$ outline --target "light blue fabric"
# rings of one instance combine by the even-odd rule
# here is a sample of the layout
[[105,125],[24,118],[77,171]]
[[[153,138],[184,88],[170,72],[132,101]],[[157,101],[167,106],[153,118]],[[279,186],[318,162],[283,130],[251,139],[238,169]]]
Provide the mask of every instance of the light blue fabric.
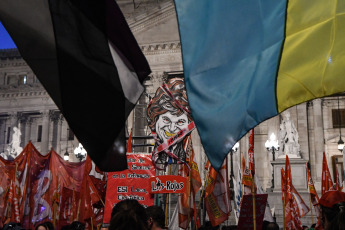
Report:
[[188,98],[192,113],[206,153],[213,167],[218,170],[221,166],[225,157],[236,142],[251,129],[261,122],[277,114],[275,90],[276,76],[284,34],[286,6],[286,0],[175,0],[176,9],[178,18],[182,49],[185,80]]

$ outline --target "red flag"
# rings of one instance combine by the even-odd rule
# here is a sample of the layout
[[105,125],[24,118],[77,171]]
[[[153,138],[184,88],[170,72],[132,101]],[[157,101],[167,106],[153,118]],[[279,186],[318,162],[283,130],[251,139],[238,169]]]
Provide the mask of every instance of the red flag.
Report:
[[325,152],[323,154],[322,174],[322,180],[321,191],[322,195],[326,192],[330,190],[334,190],[333,182],[331,177],[327,163]]
[[[200,225],[196,212],[195,196],[196,192],[200,189],[201,185],[201,181],[199,172],[198,167],[195,160],[195,156],[190,135],[184,141],[184,147],[186,154],[187,152],[186,160],[190,168],[190,171],[185,164],[179,166],[179,175],[189,178],[189,173],[191,178],[191,183],[189,183],[187,187],[186,192],[178,195],[179,227],[185,229],[187,228],[193,214],[197,225]],[[189,189],[189,184],[192,186]],[[188,216],[190,217],[188,220]],[[187,202],[190,201],[190,203]]]
[[254,129],[251,129],[249,132],[250,136],[249,137],[249,144],[248,155],[249,167],[250,172],[251,170],[251,175],[254,176],[255,174],[255,167],[254,150]]
[[343,187],[342,182],[340,179],[337,167],[336,170],[336,188],[338,191],[342,191]]
[[[102,222],[103,218],[103,209],[104,207],[103,202],[103,195],[101,194],[101,190],[96,188],[94,181],[99,184],[103,179],[102,175],[97,171],[97,167],[92,163],[91,158],[87,157],[85,163],[84,174],[81,188],[80,193],[81,193],[80,206],[80,211],[78,216],[79,220],[88,223],[89,229],[92,229],[91,222],[95,228],[98,224]],[[104,183],[101,183],[104,187]],[[96,179],[95,175],[98,177]],[[92,217],[92,222],[91,220]]]
[[296,196],[294,194],[295,189],[293,187],[292,182],[291,171],[291,167],[289,159],[287,155],[286,154],[285,171],[285,177],[284,179],[286,192],[285,193],[285,219],[286,229],[289,230],[293,230],[295,229],[302,230],[302,225],[300,220],[300,216],[298,204],[296,200]]
[[307,163],[306,167],[307,166],[308,185],[308,190],[310,197],[312,205],[313,204],[316,215],[318,220],[316,228],[317,226],[318,228],[321,224],[321,211],[319,203],[319,198],[315,188],[314,185],[310,172],[308,165]]
[[72,223],[75,219],[76,215],[78,211],[78,206],[80,198],[80,193],[68,188],[64,187],[62,189],[61,200],[60,211],[59,224],[63,226],[64,225]]
[[246,164],[245,159],[243,154],[241,152],[241,161],[242,173],[243,176],[244,172],[244,171],[246,167]]
[[310,210],[308,206],[307,206],[302,198],[298,192],[292,184],[292,193],[294,201],[295,202],[297,203],[299,216],[301,218],[305,216]]
[[[248,157],[249,167],[246,167],[244,157],[242,159],[242,166],[244,166],[242,181],[242,184],[244,184],[244,195],[251,194],[253,180],[255,173],[255,169],[254,150],[254,129],[253,129],[249,131],[250,135],[249,138],[249,142]],[[256,186],[254,183],[255,188],[256,190]]]
[[227,160],[225,159],[221,168],[220,168],[218,173],[211,165],[209,172],[209,176],[206,187],[205,194],[205,200],[206,210],[208,214],[212,226],[216,226],[222,223],[227,220],[230,215],[231,210],[230,195],[230,188],[228,183],[227,166]]
[[131,128],[131,132],[128,139],[127,148],[127,153],[132,153],[132,130]]

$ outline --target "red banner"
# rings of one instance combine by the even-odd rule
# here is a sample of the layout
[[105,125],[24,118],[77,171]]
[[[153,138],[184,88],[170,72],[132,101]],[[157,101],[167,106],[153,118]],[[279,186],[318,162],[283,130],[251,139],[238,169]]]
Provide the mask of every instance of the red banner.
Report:
[[[253,199],[252,195],[244,195],[242,199],[242,202],[240,215],[238,223],[239,223],[237,229],[242,230],[252,230],[254,225],[253,219]],[[268,194],[256,194],[255,197],[256,222],[256,229],[261,229],[262,227],[264,215],[266,207],[267,200]]]
[[110,218],[111,212],[114,205],[122,200],[129,199],[135,199],[139,201],[142,205],[146,206],[150,206],[154,204],[154,197],[149,193],[150,189],[150,178],[155,176],[155,170],[153,166],[151,158],[151,154],[127,154],[128,169],[123,171],[115,172],[108,173],[107,189],[106,194],[106,199],[103,223],[110,223]]
[[150,178],[150,193],[154,193],[152,194],[159,193],[183,193],[186,191],[187,183],[187,178],[180,176],[170,175],[166,175],[164,176],[159,176]]
[[[73,163],[65,161],[55,152],[52,150],[45,156],[41,155],[30,141],[22,152],[12,161],[5,160],[0,157],[0,218],[0,227],[6,223],[10,222],[20,222],[23,228],[30,229],[34,229],[36,225],[45,221],[52,221],[58,230],[62,225],[71,223],[74,219],[85,223],[83,215],[80,214],[81,206],[79,199],[79,195],[84,193],[81,187],[84,178],[90,177],[95,190],[99,197],[104,200],[104,173],[99,171],[89,158],[83,162]],[[95,220],[98,213],[102,213],[102,211],[98,212],[94,207],[91,207]],[[65,210],[70,213],[67,219],[60,215]],[[101,221],[94,220],[93,223],[95,227]],[[87,225],[86,229],[92,229]],[[98,208],[102,210],[103,206]],[[71,202],[68,201],[71,197]]]

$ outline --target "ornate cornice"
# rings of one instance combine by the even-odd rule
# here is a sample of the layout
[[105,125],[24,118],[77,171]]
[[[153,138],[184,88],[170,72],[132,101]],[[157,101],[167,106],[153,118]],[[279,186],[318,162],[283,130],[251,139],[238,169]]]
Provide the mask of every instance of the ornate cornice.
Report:
[[37,90],[21,90],[20,93],[17,89],[16,92],[10,91],[6,92],[2,92],[5,91],[1,89],[0,98],[4,99],[5,98],[19,98],[24,97],[45,96],[43,97],[49,96],[47,92],[42,88],[37,88]]
[[125,16],[128,24],[134,34],[142,31],[152,27],[161,23],[167,18],[172,15],[175,15],[175,9],[174,4],[172,0],[165,0],[165,2],[157,4],[154,4],[154,7],[150,7],[153,3],[142,4],[131,12],[128,12],[128,9],[122,9]]
[[141,45],[141,49],[144,54],[147,55],[167,54],[174,53],[181,53],[181,43],[178,41],[174,42],[172,42],[156,44],[151,44]]

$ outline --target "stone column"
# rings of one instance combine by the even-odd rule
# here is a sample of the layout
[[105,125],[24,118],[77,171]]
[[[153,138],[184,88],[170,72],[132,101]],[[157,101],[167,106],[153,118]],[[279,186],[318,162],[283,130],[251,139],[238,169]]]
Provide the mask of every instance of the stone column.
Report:
[[57,137],[56,150],[58,154],[59,154],[63,153],[61,151],[62,148],[61,147],[62,128],[62,124],[64,119],[61,113],[59,117],[58,116],[57,127]]
[[31,141],[31,130],[32,118],[28,117],[27,117],[25,121],[25,130],[24,139],[25,145],[28,144],[29,141]]
[[309,160],[309,151],[308,139],[309,141],[308,127],[307,120],[308,122],[307,113],[307,103],[303,103],[301,104],[296,106],[297,110],[297,118],[298,118],[297,122],[297,126],[299,137],[299,143],[300,147],[301,157],[306,160]]
[[48,150],[49,142],[49,110],[44,110],[46,111],[42,111],[42,132],[41,147],[41,151],[40,151],[42,155],[46,155],[48,153],[49,149]]
[[322,163],[324,148],[324,138],[323,127],[322,106],[322,100],[320,99],[315,99],[313,102],[314,124],[314,146],[315,152],[311,154],[314,158],[315,159],[315,163],[311,166],[312,170],[312,175],[316,175],[313,179],[318,182],[321,182],[322,170]]
[[[279,138],[279,128],[281,120],[281,115],[279,115],[277,116],[272,118],[268,120],[267,121],[267,135],[265,139],[263,139],[263,144],[266,151],[267,161],[266,163],[268,171],[269,171],[268,174],[267,188],[271,188],[272,186],[272,181],[273,177],[272,174],[274,169],[271,163],[273,160],[273,152],[266,149],[265,144],[268,139],[269,141],[272,134],[273,132],[275,136],[279,143],[280,145]],[[279,154],[279,151],[275,151],[275,159],[277,159]],[[279,147],[282,148],[282,146]],[[265,187],[264,184],[263,187]]]

